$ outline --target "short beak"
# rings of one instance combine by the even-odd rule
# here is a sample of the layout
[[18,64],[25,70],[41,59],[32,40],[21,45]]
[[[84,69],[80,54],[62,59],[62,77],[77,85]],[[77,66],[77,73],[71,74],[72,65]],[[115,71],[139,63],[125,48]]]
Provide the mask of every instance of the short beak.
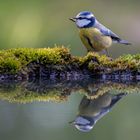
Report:
[[74,16],[73,18],[69,18],[71,21],[76,22],[76,18]]

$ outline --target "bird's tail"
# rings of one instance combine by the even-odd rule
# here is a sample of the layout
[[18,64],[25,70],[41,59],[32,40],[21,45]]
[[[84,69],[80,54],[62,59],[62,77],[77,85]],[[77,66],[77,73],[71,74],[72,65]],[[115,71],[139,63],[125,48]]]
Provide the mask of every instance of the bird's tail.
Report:
[[119,40],[120,45],[121,44],[130,45],[132,44],[126,40]]
[[116,103],[123,97],[127,95],[127,93],[120,93],[118,94],[113,96],[110,106],[110,107],[114,105]]

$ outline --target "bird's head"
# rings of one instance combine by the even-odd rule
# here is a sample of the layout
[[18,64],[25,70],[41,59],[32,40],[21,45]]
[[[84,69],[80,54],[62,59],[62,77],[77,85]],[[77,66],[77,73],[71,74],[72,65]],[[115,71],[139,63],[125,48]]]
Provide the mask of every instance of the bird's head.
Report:
[[80,12],[79,15],[78,13],[76,17],[72,18],[69,19],[76,23],[77,27],[80,28],[89,28],[94,26],[96,18],[95,17],[92,12],[86,11],[82,11],[84,12]]
[[80,131],[85,132],[89,132],[94,126],[96,122],[94,121],[95,120],[89,117],[81,116],[77,116],[75,120],[69,123],[72,124]]

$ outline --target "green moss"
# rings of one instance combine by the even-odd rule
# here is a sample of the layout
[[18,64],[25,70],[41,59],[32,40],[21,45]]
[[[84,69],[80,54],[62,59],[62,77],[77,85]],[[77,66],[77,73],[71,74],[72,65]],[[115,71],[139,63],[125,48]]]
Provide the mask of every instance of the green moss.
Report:
[[114,64],[116,64],[116,66],[121,68],[122,69],[128,69],[126,68],[136,70],[140,69],[140,54],[133,55],[127,54],[129,55],[125,55],[120,57],[114,61]]
[[18,60],[14,59],[11,57],[10,58],[2,59],[0,59],[0,73],[8,73],[13,74],[18,72],[21,68],[21,64]]
[[139,70],[140,68],[140,54],[132,55],[129,54],[127,55],[122,56],[114,60],[112,60],[106,56],[104,55],[100,55],[96,53],[88,53],[86,56],[82,57],[77,57],[71,56],[71,55],[68,49],[62,46],[60,47],[56,46],[53,48],[40,48],[36,49],[30,48],[21,48],[5,50],[1,50],[0,53],[0,74],[15,74],[19,72],[29,64],[33,62],[36,62],[45,66],[48,65],[62,65],[64,66],[76,64],[77,67],[84,67],[88,70],[92,71],[97,69],[101,70],[104,68],[109,68],[113,70],[123,70],[127,69],[134,70]]
[[71,56],[68,49],[67,49],[62,46],[63,47],[47,48],[40,48],[36,49],[30,48],[19,48],[15,49],[5,50],[0,51],[0,73],[12,73],[10,74],[16,73],[26,66],[28,64],[35,61],[45,65],[50,64],[62,64],[67,63]]
[[[119,58],[115,59],[114,60],[104,55],[101,55],[101,56],[97,54],[93,53],[88,53],[86,57],[85,55],[84,59],[83,57],[81,63],[84,64],[87,60],[88,62],[88,67],[90,70],[101,69],[106,68],[110,68],[112,71],[117,70],[140,70],[140,54],[133,55],[127,54],[129,55],[120,56]],[[93,60],[93,58],[98,61],[95,63]]]

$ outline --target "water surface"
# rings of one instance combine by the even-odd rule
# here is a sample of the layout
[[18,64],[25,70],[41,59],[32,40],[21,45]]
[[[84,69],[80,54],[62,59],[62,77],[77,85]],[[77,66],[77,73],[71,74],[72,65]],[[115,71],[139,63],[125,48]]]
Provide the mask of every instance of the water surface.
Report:
[[[20,83],[16,82],[4,82],[0,83],[0,125],[0,133],[1,139],[6,140],[36,140],[53,139],[51,140],[60,139],[90,139],[110,139],[119,140],[124,139],[131,140],[129,139],[137,140],[139,139],[140,119],[140,114],[139,109],[140,103],[140,99],[139,95],[140,91],[140,85],[138,81],[116,82],[118,81],[93,81],[92,79],[88,80],[84,79],[86,80],[80,81],[36,81],[25,81]],[[108,107],[110,111],[106,111],[90,131],[86,133],[78,130],[74,125],[69,123],[77,118],[79,114],[88,116],[89,115],[92,119],[95,114],[99,114],[100,110]],[[113,106],[109,108],[109,103],[110,105],[112,100],[119,95],[123,95],[122,97],[114,102]]]

